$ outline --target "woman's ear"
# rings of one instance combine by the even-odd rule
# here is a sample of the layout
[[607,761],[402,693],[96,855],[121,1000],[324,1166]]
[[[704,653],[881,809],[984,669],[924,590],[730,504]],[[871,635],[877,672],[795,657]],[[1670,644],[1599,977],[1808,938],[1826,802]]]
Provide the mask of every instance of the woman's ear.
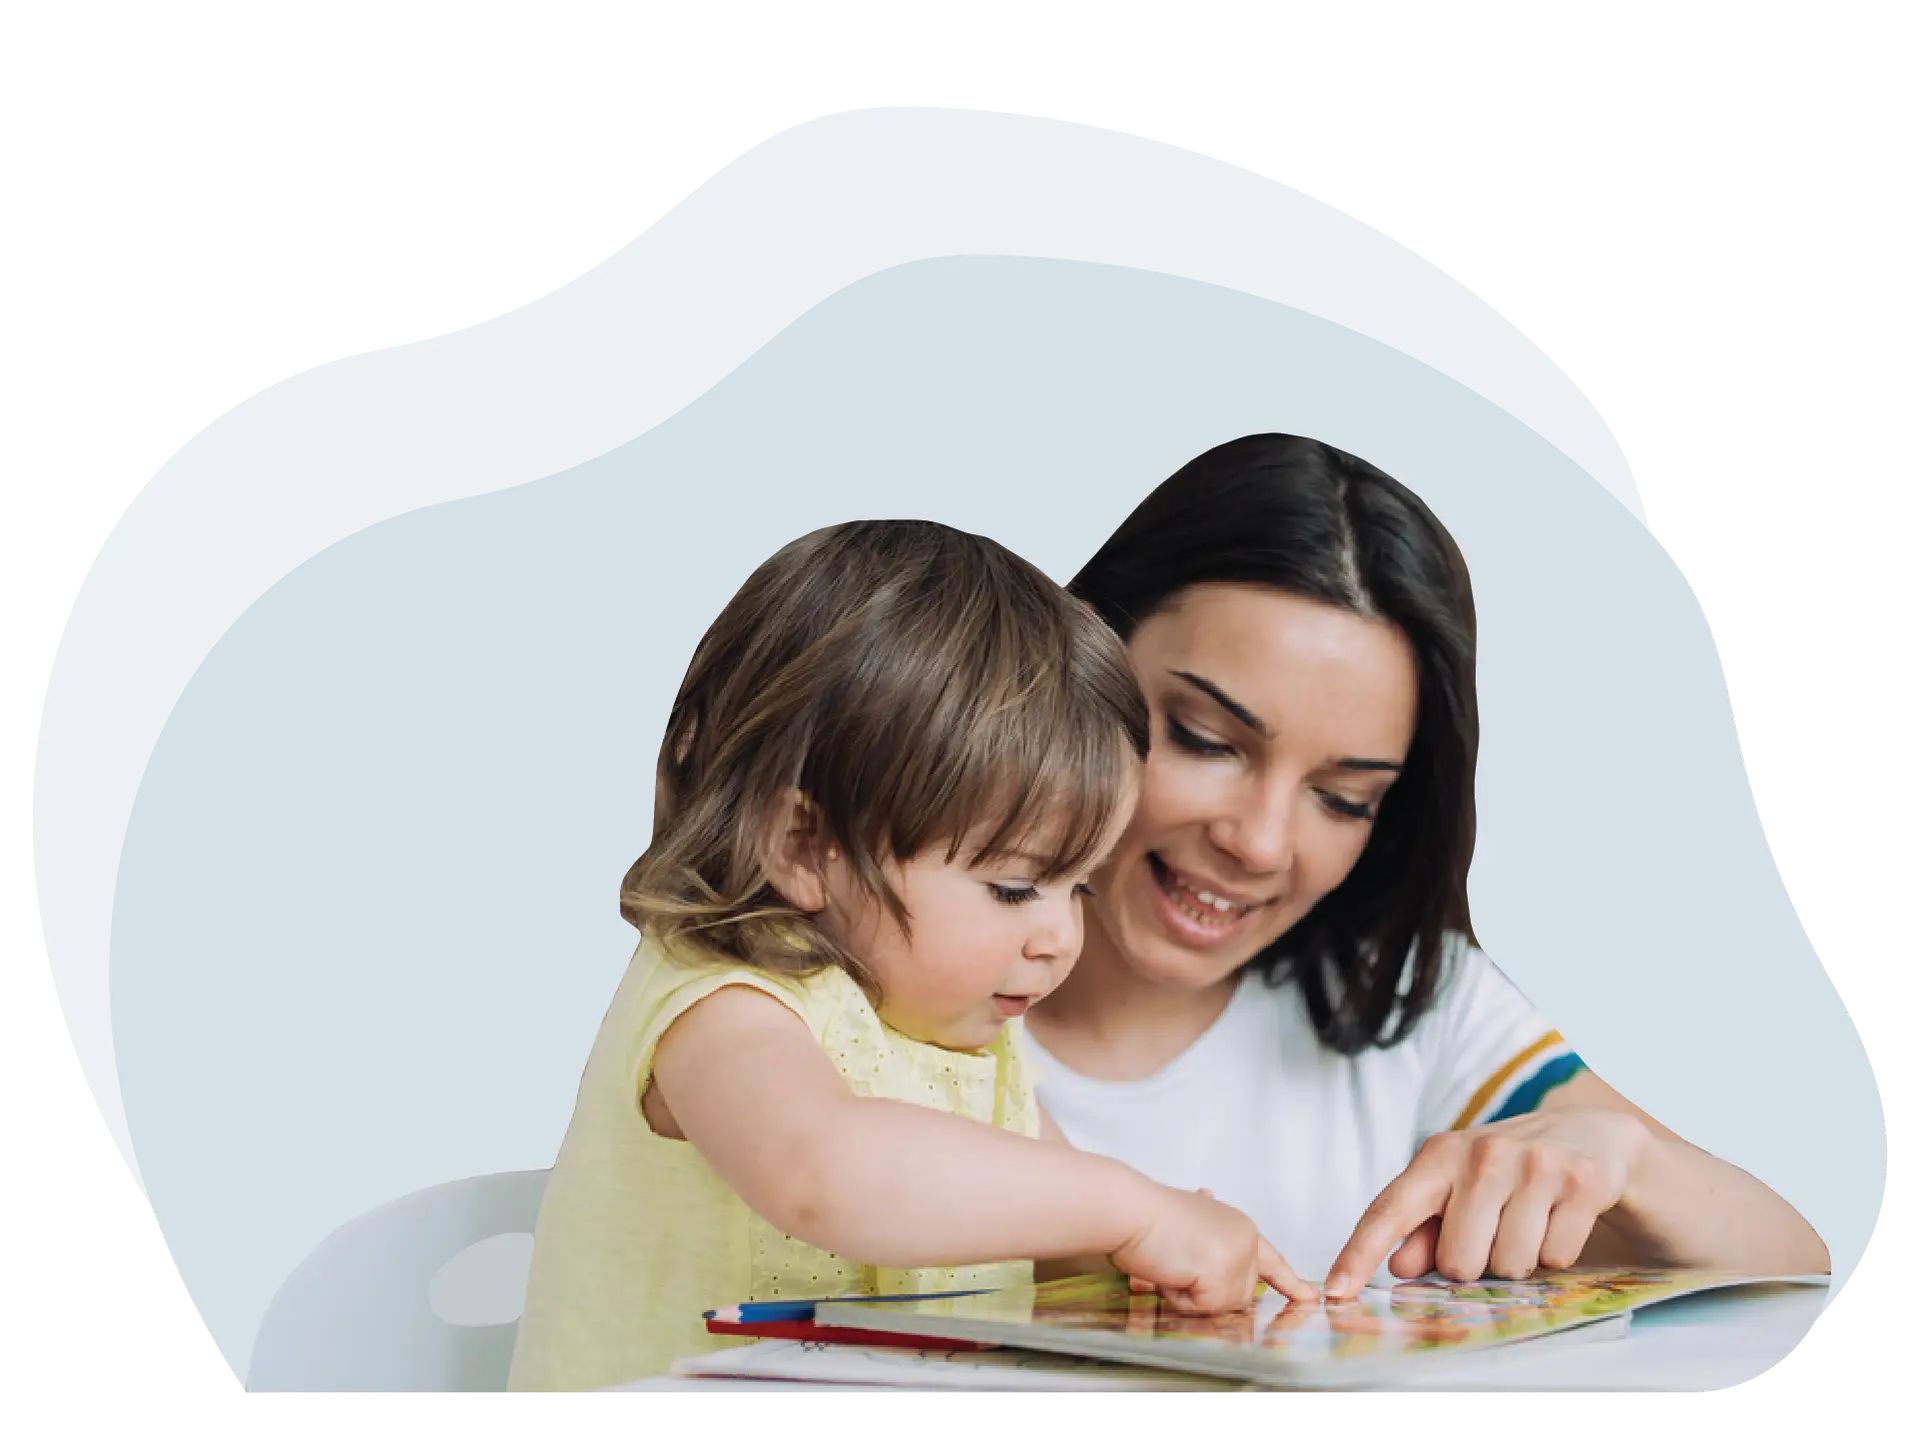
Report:
[[765,840],[766,868],[768,881],[787,903],[803,913],[818,913],[827,906],[828,884],[827,866],[840,858],[839,849],[827,841],[816,805],[797,789],[791,791],[770,820]]

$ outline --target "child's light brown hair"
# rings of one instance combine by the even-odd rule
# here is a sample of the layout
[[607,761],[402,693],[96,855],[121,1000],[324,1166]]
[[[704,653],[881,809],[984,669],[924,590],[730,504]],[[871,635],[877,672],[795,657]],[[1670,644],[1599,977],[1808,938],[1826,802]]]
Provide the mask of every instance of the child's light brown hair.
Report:
[[718,957],[795,974],[837,963],[872,991],[863,966],[782,899],[766,879],[768,829],[798,791],[815,807],[821,843],[839,847],[861,887],[905,927],[910,917],[882,874],[885,859],[908,861],[944,843],[947,861],[987,862],[1020,852],[1043,862],[1037,881],[1054,881],[1085,866],[1106,835],[1149,740],[1147,711],[1121,643],[1099,617],[1030,564],[993,541],[926,520],[858,521],[816,531],[786,546],[753,573],[702,638],[672,708],[660,753],[652,844],[627,873],[619,894],[622,915],[655,938],[689,938]]

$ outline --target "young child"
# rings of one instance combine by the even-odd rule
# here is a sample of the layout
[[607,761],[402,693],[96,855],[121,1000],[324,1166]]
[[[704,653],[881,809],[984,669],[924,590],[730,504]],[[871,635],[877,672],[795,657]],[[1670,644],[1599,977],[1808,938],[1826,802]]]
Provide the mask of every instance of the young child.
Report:
[[1079,893],[1126,823],[1147,742],[1147,714],[1122,647],[1094,614],[1001,545],[930,522],[841,524],[789,544],[752,575],[702,639],[673,707],[661,751],[652,844],[624,880],[620,906],[644,937],[597,1035],[541,1211],[509,1386],[518,1389],[597,1388],[661,1373],[673,1359],[727,1343],[704,1330],[703,1311],[744,1300],[987,1288],[1031,1281],[1031,1260],[1101,1256],[1189,1311],[1243,1308],[1262,1278],[1290,1295],[1315,1300],[1239,1211],[1047,1137],[1009,1025],[1062,980],[1081,947]]

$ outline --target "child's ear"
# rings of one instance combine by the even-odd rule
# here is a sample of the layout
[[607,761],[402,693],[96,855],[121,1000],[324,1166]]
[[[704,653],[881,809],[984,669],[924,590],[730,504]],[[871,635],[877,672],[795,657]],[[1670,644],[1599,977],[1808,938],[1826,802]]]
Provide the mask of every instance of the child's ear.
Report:
[[817,806],[799,790],[791,790],[770,821],[765,841],[767,880],[790,906],[804,913],[818,913],[828,905],[827,865],[839,857],[838,849],[827,842]]

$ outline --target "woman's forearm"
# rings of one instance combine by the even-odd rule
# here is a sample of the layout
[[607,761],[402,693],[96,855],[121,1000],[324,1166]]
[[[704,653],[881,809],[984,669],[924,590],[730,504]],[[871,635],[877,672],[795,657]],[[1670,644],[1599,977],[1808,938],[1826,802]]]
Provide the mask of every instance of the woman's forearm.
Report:
[[1825,1242],[1793,1207],[1752,1175],[1678,1138],[1652,1135],[1636,1161],[1619,1203],[1602,1216],[1589,1252],[1596,1258],[1618,1256],[1651,1264],[1701,1267],[1758,1274],[1823,1273],[1831,1269]]

